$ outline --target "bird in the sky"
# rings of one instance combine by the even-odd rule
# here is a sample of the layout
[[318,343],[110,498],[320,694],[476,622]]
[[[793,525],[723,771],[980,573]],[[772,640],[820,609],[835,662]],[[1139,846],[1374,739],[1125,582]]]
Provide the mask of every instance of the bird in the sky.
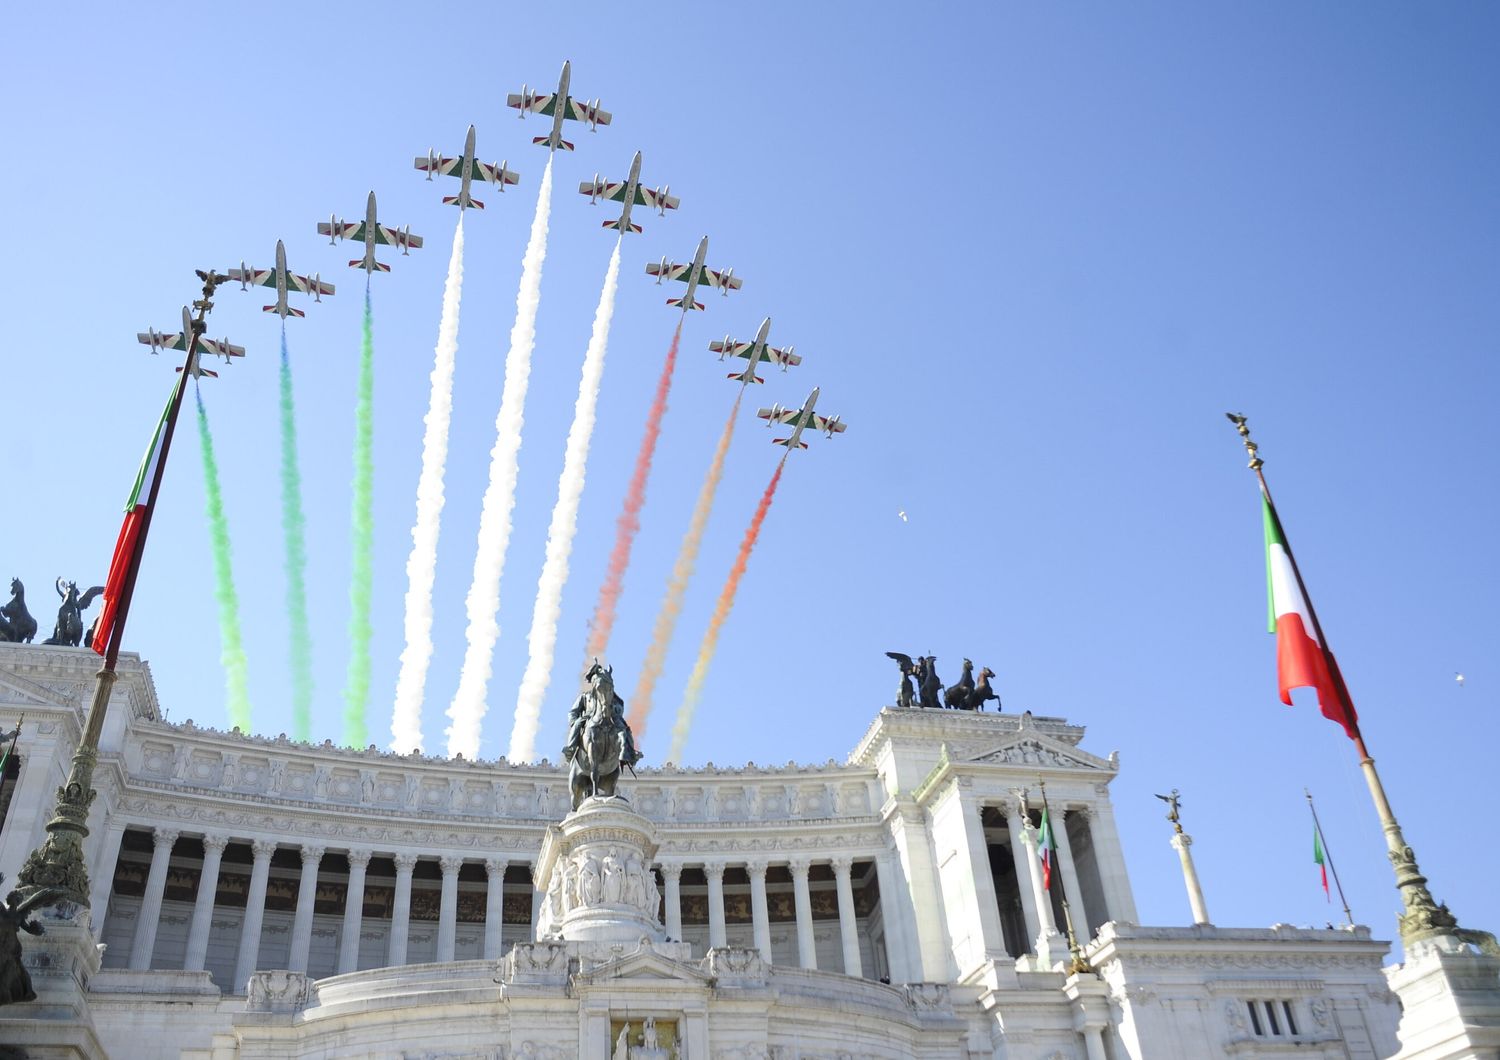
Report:
[[1455,672],[1455,680],[1460,688],[1464,687],[1465,679],[1463,672]]
[[908,522],[907,513],[903,510],[898,510],[898,517],[904,522]]

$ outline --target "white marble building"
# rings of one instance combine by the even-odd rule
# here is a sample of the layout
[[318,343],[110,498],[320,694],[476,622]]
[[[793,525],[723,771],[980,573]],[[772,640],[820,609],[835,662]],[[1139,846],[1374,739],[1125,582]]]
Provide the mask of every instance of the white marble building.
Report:
[[[0,1008],[0,1041],[38,1057],[341,1058],[683,1057],[722,1060],[880,1057],[1135,1060],[1229,1056],[1389,1057],[1397,1053],[1400,1011],[1382,968],[1390,947],[1363,929],[1140,927],[1109,798],[1119,761],[1084,750],[1084,729],[1058,718],[888,708],[874,712],[846,760],[813,765],[643,769],[623,789],[647,839],[621,845],[615,900],[629,896],[639,928],[611,940],[558,905],[568,795],[560,767],[454,760],[307,745],[163,722],[146,665],[124,656],[102,746],[88,844],[92,905],[25,943],[39,1000]],[[39,841],[93,687],[96,656],[82,649],[0,644],[0,730],[27,716],[19,757],[0,794],[0,869],[10,880]],[[1035,853],[1039,777],[1045,779],[1060,861],[1050,894],[1043,890]],[[1064,899],[1092,971],[1069,975]]]

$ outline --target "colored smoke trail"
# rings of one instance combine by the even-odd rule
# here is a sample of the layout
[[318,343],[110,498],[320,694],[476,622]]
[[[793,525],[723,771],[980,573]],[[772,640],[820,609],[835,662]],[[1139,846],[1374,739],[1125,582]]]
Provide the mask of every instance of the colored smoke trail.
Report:
[[545,560],[539,580],[531,630],[528,637],[530,653],[520,686],[508,755],[509,761],[528,762],[534,758],[535,740],[554,661],[562,594],[569,574],[569,561],[577,526],[577,515],[585,484],[587,460],[594,426],[616,294],[620,259],[620,238],[616,241],[606,273],[581,374],[575,413],[565,446],[565,459],[558,485],[558,495],[549,526]]
[[373,517],[373,321],[369,282],[367,277],[361,332],[361,349],[356,402],[353,495],[351,521],[350,656],[343,695],[345,700],[343,741],[348,746],[359,748],[366,746],[367,732],[366,716],[371,670],[370,644],[372,633],[371,616]]
[[405,644],[396,688],[391,728],[391,750],[403,752],[423,749],[421,715],[426,679],[432,654],[433,592],[441,516],[445,501],[444,480],[452,406],[452,388],[458,341],[458,330],[463,272],[463,210],[459,214],[445,288],[434,362],[430,377],[429,409],[426,416],[421,470],[417,487],[416,516],[412,531],[413,546],[407,562],[408,588],[405,601]]
[[504,388],[496,424],[496,440],[492,449],[488,483],[483,500],[472,584],[466,600],[467,645],[458,687],[447,713],[451,723],[446,731],[449,757],[462,753],[471,760],[477,757],[494,646],[499,634],[500,587],[512,524],[523,422],[524,403],[529,380],[542,273],[546,253],[552,184],[552,160],[549,156],[525,253],[517,299],[517,311],[506,360]]
[[660,677],[682,608],[686,591],[692,577],[733,435],[744,390],[741,386],[714,452],[712,460],[702,485],[668,583],[667,590],[654,625],[652,637],[630,705],[628,719],[639,747],[643,739],[657,681]]
[[292,682],[293,738],[300,741],[311,739],[311,706],[313,690],[311,639],[307,605],[305,572],[306,566],[305,526],[298,459],[292,372],[283,320],[280,348],[279,406],[280,410],[282,523],[287,583],[286,596],[290,642],[289,660]]
[[224,508],[219,474],[206,409],[195,382],[198,427],[202,454],[207,516],[209,521],[215,576],[215,591],[220,623],[221,659],[226,681],[227,711],[230,724],[244,732],[249,732],[251,715],[247,681],[247,663],[242,641],[238,598],[232,575],[232,550]]
[[646,488],[673,378],[682,327],[680,318],[663,365],[622,509],[617,521],[615,539],[590,625],[585,651],[584,667],[594,658],[603,658],[607,650],[634,541],[640,527],[640,512],[644,504]]

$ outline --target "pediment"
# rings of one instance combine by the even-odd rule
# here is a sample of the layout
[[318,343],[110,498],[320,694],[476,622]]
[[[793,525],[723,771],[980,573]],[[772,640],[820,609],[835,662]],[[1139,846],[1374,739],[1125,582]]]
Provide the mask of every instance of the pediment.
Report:
[[693,964],[677,961],[656,952],[645,943],[640,949],[580,973],[575,977],[580,983],[594,984],[621,979],[671,981],[694,986],[709,986],[712,982],[712,977]]
[[1111,760],[1098,757],[1047,735],[1031,730],[1021,730],[984,749],[954,760],[962,762],[1055,769],[1074,769],[1115,772],[1117,767]]
[[11,672],[0,672],[0,702],[8,706],[42,706],[65,709],[73,707],[73,697],[69,694],[37,683]]

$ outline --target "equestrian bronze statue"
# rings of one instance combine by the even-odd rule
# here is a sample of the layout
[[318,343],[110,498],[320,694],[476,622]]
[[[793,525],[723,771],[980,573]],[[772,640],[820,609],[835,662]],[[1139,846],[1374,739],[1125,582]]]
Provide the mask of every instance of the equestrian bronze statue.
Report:
[[624,715],[624,701],[615,691],[611,668],[603,666],[596,660],[585,675],[585,688],[577,698],[569,716],[569,736],[562,752],[564,759],[570,763],[569,783],[574,811],[590,797],[614,797],[622,768],[631,768],[643,756],[635,747],[632,733]]

